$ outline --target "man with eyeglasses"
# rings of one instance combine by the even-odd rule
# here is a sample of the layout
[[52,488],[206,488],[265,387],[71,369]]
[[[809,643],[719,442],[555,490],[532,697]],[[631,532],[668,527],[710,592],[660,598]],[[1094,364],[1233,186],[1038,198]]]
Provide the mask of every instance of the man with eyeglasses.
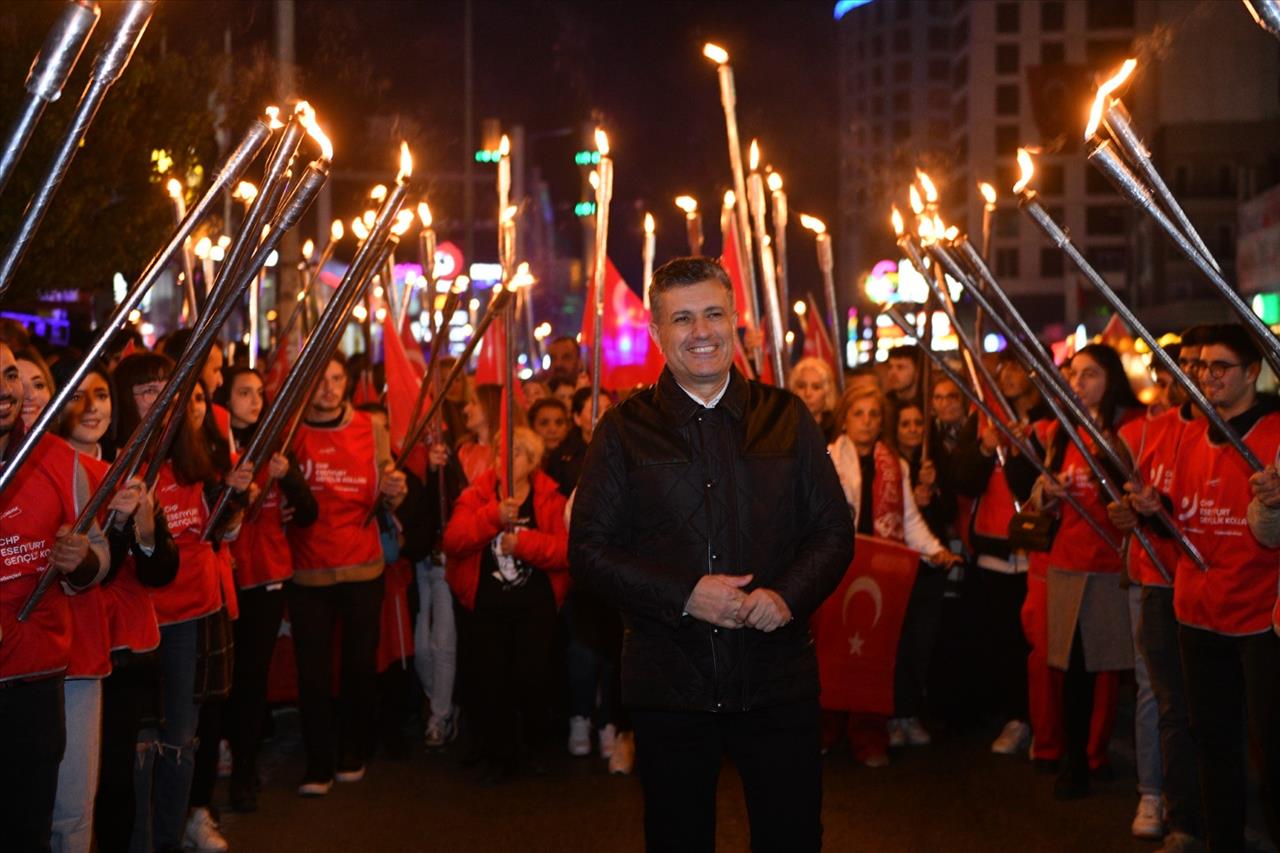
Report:
[[1210,567],[1203,572],[1184,553],[1178,556],[1173,597],[1191,726],[1198,757],[1207,840],[1213,850],[1243,850],[1248,795],[1241,707],[1245,708],[1261,767],[1261,799],[1272,837],[1280,837],[1280,640],[1274,623],[1280,579],[1280,478],[1275,471],[1280,445],[1280,404],[1272,397],[1258,395],[1255,386],[1261,367],[1261,352],[1242,325],[1220,325],[1205,336],[1197,361],[1199,383],[1206,397],[1267,468],[1255,475],[1231,445],[1202,418],[1187,426],[1176,449],[1172,479],[1164,490],[1160,482],[1135,491],[1129,501],[1138,513],[1151,516],[1163,502]]

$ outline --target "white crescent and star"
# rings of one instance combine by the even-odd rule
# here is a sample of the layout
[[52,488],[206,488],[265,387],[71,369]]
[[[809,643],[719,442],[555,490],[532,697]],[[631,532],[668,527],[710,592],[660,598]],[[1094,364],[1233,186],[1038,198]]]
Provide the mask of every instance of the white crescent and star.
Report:
[[[858,592],[864,592],[870,596],[875,607],[875,614],[871,628],[876,626],[882,614],[883,606],[883,600],[881,588],[874,578],[865,575],[854,579],[847,588],[842,601],[842,621],[846,627],[848,623],[847,614],[848,606]],[[864,641],[859,632],[855,632],[848,638],[849,644],[849,654],[861,656],[863,652]]]

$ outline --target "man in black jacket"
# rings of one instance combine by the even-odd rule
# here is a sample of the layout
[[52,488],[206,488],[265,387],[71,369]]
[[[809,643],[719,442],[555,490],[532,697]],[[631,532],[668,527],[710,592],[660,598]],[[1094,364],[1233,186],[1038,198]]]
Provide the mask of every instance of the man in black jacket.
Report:
[[644,797],[646,842],[648,850],[714,850],[716,785],[723,754],[731,756],[743,781],[754,850],[819,850],[821,790],[817,662],[807,620],[841,580],[852,556],[852,521],[822,435],[798,398],[784,391],[748,381],[731,368],[735,322],[730,280],[720,264],[702,257],[672,260],[652,275],[653,336],[668,362],[656,386],[632,396],[600,420],[580,478],[571,524],[570,557],[574,578],[623,611],[627,628],[623,656],[623,700],[632,710]]

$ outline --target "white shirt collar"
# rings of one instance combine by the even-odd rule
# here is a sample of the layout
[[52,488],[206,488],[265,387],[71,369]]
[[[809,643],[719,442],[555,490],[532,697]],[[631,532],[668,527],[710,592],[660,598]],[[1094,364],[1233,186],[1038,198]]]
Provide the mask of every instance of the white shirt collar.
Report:
[[728,373],[719,389],[712,397],[705,399],[698,394],[690,390],[683,385],[679,383],[681,388],[692,400],[705,408],[710,409],[715,408],[726,392],[730,381],[730,377]]

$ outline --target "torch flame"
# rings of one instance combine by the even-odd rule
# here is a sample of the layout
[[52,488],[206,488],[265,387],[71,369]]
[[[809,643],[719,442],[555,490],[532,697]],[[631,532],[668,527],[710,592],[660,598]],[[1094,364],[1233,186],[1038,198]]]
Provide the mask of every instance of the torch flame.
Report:
[[944,235],[946,230],[943,222],[939,216],[935,215],[932,219],[932,230],[934,235],[940,240]]
[[780,173],[775,171],[769,173],[767,180],[768,187],[772,193],[779,193],[783,188],[783,181]]
[[812,216],[801,213],[800,220],[803,227],[817,234],[822,234],[826,232],[826,226],[823,221]]
[[1090,111],[1088,123],[1085,132],[1086,141],[1090,139],[1095,135],[1109,101],[1110,95],[1126,81],[1135,69],[1137,64],[1136,59],[1131,57],[1125,60],[1118,71],[1109,79],[1103,82],[1099,87]]
[[997,198],[997,194],[993,185],[987,182],[980,182],[978,187],[985,201],[986,205],[991,206],[995,205]]
[[518,209],[516,206],[512,205],[507,207],[501,214],[500,221],[504,223],[513,221],[517,213]]
[[212,240],[207,236],[200,239],[196,244],[193,250],[194,255],[203,260],[209,257],[212,247]]
[[706,58],[710,59],[718,65],[723,65],[729,62],[729,54],[725,49],[713,43],[705,43],[703,50],[703,54]]
[[376,203],[380,203],[385,200],[387,193],[387,187],[383,184],[376,184],[371,189],[369,195],[370,199]]
[[955,226],[951,226],[946,229],[944,236],[948,242],[956,240],[959,234],[959,229]]
[[644,232],[649,235],[655,234],[655,223],[653,215],[650,213],[646,212],[644,222]]
[[807,306],[804,301],[799,300],[794,303],[793,307],[794,313],[803,318],[807,311]]
[[404,234],[412,224],[414,217],[413,211],[406,209],[402,209],[397,215],[396,221],[391,230],[396,236],[400,236]]
[[246,181],[240,181],[233,192],[233,198],[243,201],[247,204],[251,204],[257,196],[258,192],[258,188],[253,183]]
[[749,156],[749,167],[752,172],[757,171],[759,166],[760,156],[759,148],[757,140],[753,139],[750,145]]
[[500,140],[498,152],[500,158],[505,158],[510,155],[511,145],[508,135],[503,134]]
[[698,206],[696,199],[687,195],[682,195],[675,199],[676,206],[686,213],[686,215],[691,216],[697,212]]
[[896,236],[901,237],[904,232],[904,220],[896,205],[893,205],[891,211],[891,223]]
[[733,190],[727,190],[724,195],[723,202],[723,206],[726,208],[734,208],[736,205],[736,197]]
[[279,117],[280,109],[275,106],[268,106],[265,110],[268,127],[273,130],[279,129],[284,126]]
[[466,274],[457,276],[451,289],[454,294],[460,295],[466,291],[470,283],[470,279]]
[[592,170],[589,174],[588,179],[592,188],[598,190],[600,185],[599,176],[597,170]]
[[924,191],[925,201],[929,204],[935,204],[938,200],[938,193],[935,185],[928,175],[921,170],[917,168],[916,172],[918,181]]
[[424,229],[428,229],[432,227],[433,219],[428,203],[422,200],[417,206],[417,214]]
[[406,183],[412,175],[413,169],[413,159],[407,142],[402,140],[400,147],[400,161],[399,172],[397,176],[397,183],[400,184]]
[[595,133],[595,138],[596,148],[602,157],[607,157],[610,151],[608,138],[606,132],[601,128],[596,128]]
[[295,108],[295,114],[309,135],[320,149],[322,158],[327,161],[331,161],[333,157],[333,146],[329,138],[316,121],[315,111],[307,101],[300,101]]
[[931,219],[923,217],[919,219],[917,232],[922,244],[929,244],[933,242],[934,234],[933,223]]
[[345,230],[342,221],[336,218],[331,224],[330,235],[331,241],[336,242],[342,240],[345,235]]
[[172,178],[167,181],[166,187],[168,194],[175,200],[182,198],[182,184],[177,178]]
[[367,229],[371,229],[376,221],[376,212],[372,209],[367,209],[361,216],[362,222]]
[[351,226],[351,231],[359,240],[363,241],[367,239],[369,235],[369,231],[360,217],[352,219]]
[[307,239],[303,244],[301,252],[304,259],[309,261],[314,253],[315,245],[313,240]]
[[536,281],[535,277],[531,274],[528,262],[521,262],[518,266],[514,275],[507,285],[508,289],[515,291],[532,286]]
[[1014,184],[1013,191],[1016,194],[1022,192],[1030,182],[1034,174],[1035,169],[1033,160],[1030,151],[1026,148],[1020,147],[1017,151],[1017,159],[1020,170],[1020,177],[1018,182]]
[[924,211],[924,205],[919,192],[913,183],[909,188],[909,204],[914,214],[919,215]]

